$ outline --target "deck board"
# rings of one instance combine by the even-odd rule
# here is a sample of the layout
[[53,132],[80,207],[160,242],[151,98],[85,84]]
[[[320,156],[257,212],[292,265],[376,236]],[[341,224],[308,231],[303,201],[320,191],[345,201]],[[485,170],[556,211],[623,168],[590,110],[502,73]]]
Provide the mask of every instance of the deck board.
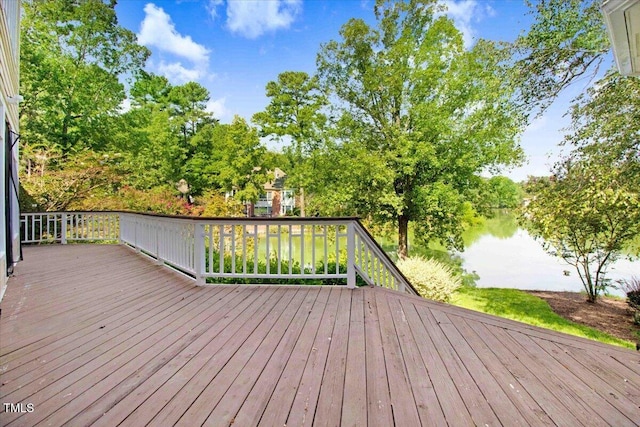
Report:
[[258,425],[268,426],[297,425],[522,425],[639,425],[640,417],[640,357],[638,353],[379,288],[348,289],[339,287],[279,286],[195,286],[193,281],[123,246],[109,245],[25,246],[25,260],[18,265],[0,307],[0,397],[4,403],[33,403],[34,413],[0,410],[0,426],[71,425],[75,426]]
[[[299,366],[298,361],[292,361],[291,357],[295,352],[295,348],[304,337],[304,333],[310,324],[313,328],[317,323],[317,317],[312,317],[316,304],[324,304],[327,300],[320,294],[329,295],[320,288],[315,288],[309,292],[304,302],[299,309],[282,339],[264,367],[257,380],[251,386],[251,390],[243,399],[238,401],[234,419],[237,425],[244,425],[257,426],[273,395],[277,386],[282,382],[286,382],[285,372],[287,365]],[[275,404],[289,407],[291,402],[276,400]],[[286,395],[291,396],[287,389]],[[320,309],[314,312],[321,313]],[[275,425],[273,420],[270,425]],[[284,425],[284,421],[278,424]]]
[[[264,410],[249,411],[245,406],[241,408],[236,418],[238,425],[255,425],[270,426],[277,425],[281,426],[286,424],[289,411],[293,404],[302,374],[308,361],[317,350],[313,345],[318,331],[318,325],[321,320],[331,292],[331,288],[322,288],[296,344],[267,403]],[[255,405],[250,397],[244,405]]]

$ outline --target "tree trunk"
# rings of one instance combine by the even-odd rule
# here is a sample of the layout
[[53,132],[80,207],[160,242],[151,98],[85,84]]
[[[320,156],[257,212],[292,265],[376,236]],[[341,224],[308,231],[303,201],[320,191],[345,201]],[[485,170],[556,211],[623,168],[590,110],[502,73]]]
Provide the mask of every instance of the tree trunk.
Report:
[[302,186],[300,189],[300,215],[301,217],[305,217],[305,202],[304,189]]
[[408,256],[408,228],[409,218],[404,215],[400,215],[398,219],[398,256],[401,260]]

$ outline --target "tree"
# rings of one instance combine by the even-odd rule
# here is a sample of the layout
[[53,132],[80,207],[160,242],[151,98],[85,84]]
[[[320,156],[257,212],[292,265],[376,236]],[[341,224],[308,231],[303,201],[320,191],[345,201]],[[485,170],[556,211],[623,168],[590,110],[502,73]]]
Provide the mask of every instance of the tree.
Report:
[[[20,184],[39,209],[47,211],[62,211],[74,209],[82,209],[86,204],[86,200],[97,195],[103,196],[113,193],[113,187],[119,182],[118,159],[105,155],[98,155],[91,151],[84,151],[72,157],[67,167],[63,169],[56,169],[23,177]],[[103,197],[95,197],[100,200]]]
[[318,56],[318,73],[321,85],[335,97],[337,111],[336,132],[339,142],[337,151],[345,155],[334,158],[342,167],[327,192],[349,193],[342,198],[354,214],[370,216],[382,222],[392,222],[397,224],[399,256],[407,256],[408,225],[414,221],[416,236],[424,240],[439,239],[449,247],[462,248],[461,233],[465,194],[475,181],[472,177],[484,170],[517,162],[523,154],[515,141],[523,123],[522,116],[512,103],[513,92],[507,78],[504,52],[491,42],[479,40],[471,50],[464,50],[461,34],[447,17],[437,14],[435,2],[412,0],[405,2],[386,2],[377,0],[375,10],[378,26],[373,29],[362,20],[352,19],[339,31],[343,41],[332,41],[322,46]]
[[[187,148],[190,144],[191,138],[195,135],[200,127],[209,124],[214,124],[218,122],[214,119],[211,113],[206,111],[206,103],[210,100],[208,90],[198,83],[194,82],[188,82],[183,85],[172,87],[169,92],[168,99],[170,103],[172,116],[175,118],[175,126],[179,128],[183,143]],[[188,152],[193,153],[193,146],[190,146]]]
[[225,192],[234,191],[236,199],[245,202],[256,202],[262,193],[264,184],[267,180],[267,173],[264,164],[266,149],[260,142],[257,130],[249,126],[243,118],[236,116],[229,125],[224,124],[209,128],[206,133],[198,134],[194,139],[202,137],[208,139],[211,145],[211,152],[197,155],[187,163],[187,181],[197,183],[203,180],[202,189],[208,189],[215,188]]
[[570,110],[572,119],[571,132],[565,139],[565,143],[575,148],[565,159],[556,166],[554,179],[537,181],[528,187],[532,190],[533,199],[524,211],[528,223],[536,235],[543,238],[545,247],[551,252],[563,258],[576,268],[591,302],[595,302],[598,296],[608,285],[606,274],[608,266],[624,253],[640,254],[640,249],[632,244],[640,233],[640,144],[640,82],[637,78],[621,76],[617,71],[610,71],[588,91],[576,99]]
[[519,206],[522,200],[522,189],[517,184],[507,177],[501,176],[494,176],[487,180],[486,185],[486,193],[487,201],[492,208],[515,208]]
[[278,80],[269,82],[266,87],[266,93],[271,100],[265,111],[257,113],[252,118],[253,122],[259,125],[263,136],[275,135],[277,138],[290,137],[292,145],[287,152],[291,169],[287,171],[290,184],[299,188],[301,201],[301,216],[305,216],[305,206],[304,189],[312,184],[314,174],[309,159],[318,150],[322,137],[322,132],[326,122],[326,117],[321,111],[327,104],[327,99],[320,90],[317,77],[310,77],[307,73],[289,71],[278,74]]
[[607,267],[618,258],[629,242],[640,234],[640,196],[636,188],[631,188],[625,184],[621,171],[611,165],[587,159],[570,159],[556,166],[556,176],[550,180],[537,180],[528,189],[533,196],[530,202],[524,209],[526,223],[534,235],[543,239],[543,246],[550,253],[562,258],[576,269],[587,293],[589,302],[596,302],[598,295],[605,290],[608,285],[606,278]]
[[116,132],[111,149],[124,154],[125,162],[131,173],[125,179],[126,184],[142,189],[149,189],[156,186],[172,186],[181,179],[187,179],[193,195],[200,195],[212,183],[201,177],[199,167],[206,167],[213,152],[213,145],[211,131],[217,124],[211,113],[206,111],[206,102],[209,98],[208,90],[197,83],[191,82],[178,86],[172,86],[166,78],[143,71],[131,88],[131,109],[122,116],[123,127]]
[[120,76],[133,75],[141,69],[150,53],[146,48],[137,44],[135,34],[119,26],[114,8],[115,2],[107,4],[100,0],[56,0],[52,1],[23,1],[24,13],[21,28],[21,92],[26,100],[21,106],[22,143],[59,149],[64,159],[69,153],[87,148],[98,149],[109,143],[110,124],[125,96],[124,86],[119,80]]
[[513,46],[515,79],[520,89],[520,101],[531,111],[543,112],[553,101],[561,91],[581,77],[595,77],[610,47],[603,18],[600,10],[601,0],[539,0],[535,2],[527,1],[535,20],[528,32],[519,36]]
[[632,77],[626,77],[612,70],[584,94],[577,98],[571,108],[572,124],[573,133],[569,135],[566,142],[577,148],[576,154],[596,159],[601,162],[620,168],[625,177],[625,181],[640,189],[640,79]]

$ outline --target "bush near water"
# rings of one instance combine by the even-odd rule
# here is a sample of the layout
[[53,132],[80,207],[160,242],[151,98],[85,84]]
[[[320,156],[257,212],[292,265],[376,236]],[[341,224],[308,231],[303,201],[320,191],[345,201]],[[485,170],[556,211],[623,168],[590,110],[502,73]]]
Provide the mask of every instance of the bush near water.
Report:
[[399,268],[420,294],[423,298],[444,302],[449,302],[454,291],[460,287],[461,283],[460,278],[456,276],[450,267],[436,260],[416,256],[399,260],[397,264]]

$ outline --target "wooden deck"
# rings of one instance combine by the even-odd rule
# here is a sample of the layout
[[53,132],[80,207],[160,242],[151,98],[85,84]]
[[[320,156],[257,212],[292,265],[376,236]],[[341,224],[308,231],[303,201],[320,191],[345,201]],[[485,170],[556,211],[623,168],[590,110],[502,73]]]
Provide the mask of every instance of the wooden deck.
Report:
[[301,286],[216,286],[197,288],[192,281],[154,263],[125,247],[104,245],[28,246],[3,299],[0,321],[0,426],[68,425],[73,426],[213,425],[218,426],[295,426],[310,425],[339,426],[499,425],[624,426],[640,424],[640,354],[379,288],[355,289]]

